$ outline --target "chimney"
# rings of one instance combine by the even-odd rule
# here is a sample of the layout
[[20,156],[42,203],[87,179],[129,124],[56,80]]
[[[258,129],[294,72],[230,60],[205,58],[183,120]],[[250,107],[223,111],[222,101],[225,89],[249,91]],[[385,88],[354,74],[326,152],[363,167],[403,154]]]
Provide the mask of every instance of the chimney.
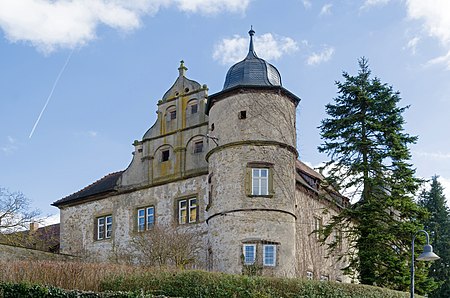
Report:
[[37,231],[39,227],[39,223],[35,222],[31,222],[30,225],[29,231],[30,230],[32,232],[33,232]]

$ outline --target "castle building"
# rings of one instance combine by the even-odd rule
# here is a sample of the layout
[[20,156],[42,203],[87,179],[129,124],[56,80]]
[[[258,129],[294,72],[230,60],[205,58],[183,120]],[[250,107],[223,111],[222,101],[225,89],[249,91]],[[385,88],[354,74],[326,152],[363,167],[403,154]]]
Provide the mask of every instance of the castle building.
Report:
[[[230,273],[245,273],[247,268],[258,268],[261,274],[348,282],[341,269],[346,265],[333,256],[327,257],[326,247],[320,245],[318,230],[349,201],[337,192],[321,189],[322,176],[299,160],[296,148],[296,108],[301,99],[282,86],[280,74],[276,68],[256,55],[253,44],[254,31],[250,30],[250,44],[247,56],[228,70],[222,91],[209,96],[207,87],[187,78],[184,62],[180,64],[178,78],[158,103],[156,123],[145,133],[141,140],[135,142],[132,162],[126,170],[110,174],[79,191],[53,203],[61,210],[61,253],[84,256],[98,261],[108,261],[114,255],[122,255],[136,249],[134,238],[153,233],[156,225],[195,235],[199,245],[195,251],[197,268]],[[338,230],[335,237],[342,249],[347,249]]]

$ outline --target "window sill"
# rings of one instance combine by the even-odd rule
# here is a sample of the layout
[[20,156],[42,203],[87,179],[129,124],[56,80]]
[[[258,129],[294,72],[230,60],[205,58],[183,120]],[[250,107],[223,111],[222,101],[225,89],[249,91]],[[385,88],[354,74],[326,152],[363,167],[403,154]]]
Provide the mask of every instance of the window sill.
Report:
[[251,197],[253,198],[254,197],[271,198],[273,197],[273,194],[263,195],[255,195],[251,194],[246,196]]

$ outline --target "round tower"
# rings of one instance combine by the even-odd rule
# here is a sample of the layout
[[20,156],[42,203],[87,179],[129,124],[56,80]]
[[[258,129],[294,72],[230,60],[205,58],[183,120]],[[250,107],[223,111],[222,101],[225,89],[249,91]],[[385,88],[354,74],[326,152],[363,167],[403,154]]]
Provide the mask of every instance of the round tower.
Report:
[[276,68],[256,55],[253,44],[254,30],[249,30],[250,40],[249,51],[245,59],[232,66],[228,71],[222,91],[209,96],[206,111],[209,116],[209,138],[215,141],[209,141],[209,151],[206,156],[209,164],[209,200],[207,208],[207,221],[209,233],[209,268],[221,272],[294,276],[296,272],[295,221],[295,163],[297,156],[295,123],[296,107],[301,99],[282,87],[280,74]]

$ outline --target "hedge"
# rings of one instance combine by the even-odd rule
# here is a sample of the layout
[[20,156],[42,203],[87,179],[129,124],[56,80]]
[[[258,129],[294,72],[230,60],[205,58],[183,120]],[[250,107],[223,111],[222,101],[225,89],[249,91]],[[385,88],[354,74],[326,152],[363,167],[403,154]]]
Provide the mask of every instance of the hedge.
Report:
[[[128,292],[105,292],[101,293],[87,292],[72,290],[66,290],[50,286],[22,283],[0,283],[0,298],[51,298],[114,298],[158,298],[151,294],[145,294],[140,291]],[[158,297],[163,298],[163,295]]]
[[111,278],[103,281],[99,287],[104,291],[132,291],[140,288],[147,293],[172,297],[199,298],[269,298],[273,297],[280,298],[378,298],[408,298],[410,294],[377,287],[355,284],[349,284],[330,282],[311,281],[299,279],[260,277],[198,271],[182,271],[180,272],[152,272],[135,275]]

